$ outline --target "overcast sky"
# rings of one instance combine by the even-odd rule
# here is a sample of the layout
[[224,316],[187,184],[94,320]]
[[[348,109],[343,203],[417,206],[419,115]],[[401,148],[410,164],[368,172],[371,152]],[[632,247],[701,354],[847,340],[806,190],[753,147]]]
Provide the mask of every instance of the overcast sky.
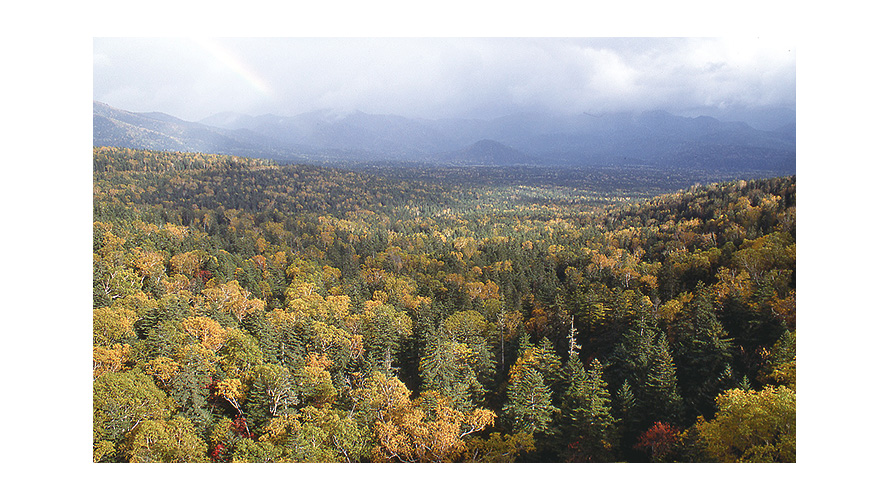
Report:
[[660,109],[680,114],[694,115],[716,109],[735,111],[755,107],[796,108],[796,48],[788,41],[753,38],[676,38],[108,38],[93,39],[93,99],[130,111],[160,111],[188,120],[198,120],[219,112],[289,115],[320,109],[401,115],[418,118],[467,117],[490,118],[523,111],[590,113]]

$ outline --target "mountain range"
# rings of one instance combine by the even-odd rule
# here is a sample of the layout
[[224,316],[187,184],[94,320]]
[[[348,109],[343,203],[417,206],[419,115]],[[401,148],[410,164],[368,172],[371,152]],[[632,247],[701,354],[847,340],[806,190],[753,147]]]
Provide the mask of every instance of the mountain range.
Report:
[[597,165],[647,165],[669,168],[704,168],[723,171],[732,170],[754,171],[785,175],[795,172],[796,124],[792,121],[774,130],[758,130],[742,122],[728,122],[705,116],[689,118],[658,111],[631,113],[556,115],[526,113],[491,119],[417,119],[398,116],[316,111],[287,117],[274,115],[251,116],[233,113],[220,113],[196,122],[190,122],[162,113],[140,113],[120,110],[94,100],[93,131],[94,145],[226,154],[271,159],[281,162],[422,162],[435,164],[592,166]]

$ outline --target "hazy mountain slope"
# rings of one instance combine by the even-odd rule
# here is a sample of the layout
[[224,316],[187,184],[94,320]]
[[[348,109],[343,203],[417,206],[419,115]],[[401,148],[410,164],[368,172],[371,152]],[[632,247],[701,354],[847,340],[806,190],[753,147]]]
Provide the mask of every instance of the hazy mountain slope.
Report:
[[741,122],[725,122],[709,117],[686,118],[662,112],[561,115],[525,113],[490,120],[470,119],[421,120],[392,115],[376,115],[357,112],[343,114],[330,111],[316,111],[289,117],[272,115],[252,116],[221,112],[199,122],[188,122],[160,113],[133,113],[94,103],[94,144],[102,145],[236,154],[287,161],[311,160],[414,161],[491,164],[612,165],[647,165],[669,168],[687,167],[765,171],[780,175],[793,173],[796,165],[794,123],[773,131],[757,130]]
[[198,123],[185,121],[162,113],[134,113],[117,109],[94,101],[93,132],[94,146],[110,146],[149,149],[228,154],[262,157],[270,156],[270,153],[290,153],[289,149],[276,141],[248,130],[231,131],[208,126]]
[[496,141],[484,139],[458,151],[436,155],[439,160],[453,163],[483,165],[526,165],[540,163],[540,160]]

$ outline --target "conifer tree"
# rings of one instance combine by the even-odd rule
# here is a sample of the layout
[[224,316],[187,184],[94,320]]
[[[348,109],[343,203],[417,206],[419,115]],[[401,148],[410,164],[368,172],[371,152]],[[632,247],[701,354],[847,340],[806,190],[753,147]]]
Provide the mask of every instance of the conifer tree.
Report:
[[523,330],[520,335],[517,347],[517,355],[521,355],[523,353],[528,349],[532,347],[532,345],[529,333],[525,330]]
[[[251,432],[257,433],[271,418],[288,413],[294,409],[300,403],[294,381],[294,377],[288,369],[283,366],[275,364],[261,364],[253,368],[251,375],[251,384],[245,405],[244,416],[250,426]],[[302,374],[303,366],[297,372]]]
[[731,344],[722,325],[716,316],[712,294],[699,282],[687,312],[681,318],[677,339],[677,376],[681,393],[690,409],[691,417],[699,415],[712,416],[715,409],[714,399],[720,391],[732,385],[730,365],[732,359]]
[[404,345],[412,334],[413,322],[405,312],[396,310],[392,305],[376,301],[369,301],[365,303],[365,308],[359,318],[359,327],[367,353],[367,360],[372,370],[382,370],[391,372],[401,365],[397,361],[402,353]]
[[668,422],[675,422],[681,414],[682,401],[677,391],[677,384],[676,369],[668,345],[666,336],[662,334],[655,345],[651,362],[642,391],[642,405],[649,422],[659,421]]
[[632,420],[632,414],[636,407],[636,399],[632,389],[628,381],[624,380],[621,386],[617,392],[617,407],[618,413],[622,422],[627,423]]
[[288,328],[282,333],[281,346],[281,363],[293,374],[298,373],[304,365],[306,354],[306,346],[310,345],[310,336],[308,332],[308,327],[302,323],[298,323],[292,327]]
[[616,431],[619,437],[621,456],[626,456],[628,451],[631,450],[637,435],[642,429],[642,419],[641,410],[638,404],[633,390],[628,380],[625,379],[616,394],[616,403],[615,410],[617,418],[616,427]]
[[260,348],[267,363],[277,363],[281,361],[281,340],[267,318],[263,311],[254,311],[247,314],[242,323],[243,328],[257,339]]
[[605,382],[602,378],[602,365],[595,359],[589,371],[585,371],[577,353],[572,353],[563,370],[563,377],[567,388],[561,400],[561,416],[560,429],[565,447],[560,454],[571,461],[608,461],[612,455],[612,449],[616,436],[615,420],[611,412],[611,399]]
[[244,419],[246,426],[247,432],[262,429],[265,424],[270,420],[271,414],[268,410],[266,403],[266,399],[265,388],[261,381],[253,380],[248,390],[245,402],[243,406],[243,413],[238,416]]
[[[588,372],[591,388],[590,400],[586,407],[591,427],[591,434],[595,440],[599,441],[605,451],[609,450],[615,438],[615,420],[612,414],[611,399],[607,384],[603,377],[603,367],[598,360],[594,359]],[[604,458],[610,454],[606,453],[599,458]]]
[[471,368],[473,353],[466,344],[455,342],[443,335],[440,328],[440,333],[427,339],[423,357],[420,362],[420,369],[423,391],[435,390],[451,401],[455,408],[463,410],[472,406],[471,392],[481,398],[482,388]]
[[622,334],[610,358],[609,364],[612,380],[627,380],[631,386],[639,392],[644,385],[655,348],[655,344],[658,332],[651,302],[646,297],[642,297],[638,302],[632,323]]
[[551,386],[559,382],[559,374],[561,366],[561,361],[550,340],[546,337],[543,337],[535,348],[536,367],[544,378],[545,383]]
[[552,391],[545,383],[543,377],[539,371],[532,367],[525,367],[512,375],[507,390],[508,400],[504,407],[505,412],[511,420],[514,432],[527,432],[532,434],[549,431],[553,414],[556,410],[551,401]]

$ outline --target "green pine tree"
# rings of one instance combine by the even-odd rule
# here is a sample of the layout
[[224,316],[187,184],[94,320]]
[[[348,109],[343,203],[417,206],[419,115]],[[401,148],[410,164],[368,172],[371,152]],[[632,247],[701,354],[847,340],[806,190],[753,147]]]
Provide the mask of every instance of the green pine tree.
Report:
[[577,353],[572,353],[562,372],[567,388],[561,399],[561,414],[560,429],[564,448],[560,452],[564,458],[571,461],[598,462],[609,461],[612,456],[612,450],[616,435],[615,420],[611,412],[611,400],[606,383],[602,378],[602,365],[595,359],[589,371],[585,371]]
[[245,330],[256,338],[267,363],[279,363],[282,359],[282,347],[280,337],[268,320],[264,311],[255,311],[247,314],[242,322],[242,326]]
[[591,433],[595,445],[601,445],[604,453],[598,454],[599,458],[604,459],[612,455],[609,452],[616,438],[615,425],[615,420],[612,414],[611,399],[607,384],[603,377],[603,367],[599,361],[594,359],[588,372],[588,376],[592,390],[586,408]]
[[419,363],[419,367],[423,390],[435,390],[450,400],[455,408],[463,410],[471,408],[482,401],[484,397],[484,389],[475,372],[475,354],[471,348],[464,343],[455,341],[441,328],[425,336],[423,356]]
[[668,422],[676,422],[681,414],[682,402],[677,390],[677,381],[676,368],[668,346],[666,336],[662,334],[655,345],[649,370],[641,392],[641,405],[648,424],[657,421]]
[[700,414],[710,418],[716,409],[714,399],[721,391],[732,386],[730,364],[732,359],[731,344],[722,325],[716,315],[712,294],[700,282],[686,312],[682,317],[677,336],[677,353],[676,358],[679,389],[690,410],[690,419]]
[[556,409],[552,404],[552,391],[545,383],[543,377],[539,371],[531,367],[526,367],[512,376],[507,389],[508,400],[504,407],[505,412],[512,422],[513,432],[527,432],[532,434],[549,431],[552,418]]
[[536,367],[543,377],[545,382],[551,387],[559,381],[561,362],[559,355],[556,352],[550,340],[546,337],[543,337],[535,348]]
[[637,303],[632,323],[628,329],[624,330],[610,358],[610,368],[611,380],[627,380],[631,386],[639,391],[645,383],[655,348],[655,344],[658,334],[654,312],[651,302],[645,297],[640,297]]

